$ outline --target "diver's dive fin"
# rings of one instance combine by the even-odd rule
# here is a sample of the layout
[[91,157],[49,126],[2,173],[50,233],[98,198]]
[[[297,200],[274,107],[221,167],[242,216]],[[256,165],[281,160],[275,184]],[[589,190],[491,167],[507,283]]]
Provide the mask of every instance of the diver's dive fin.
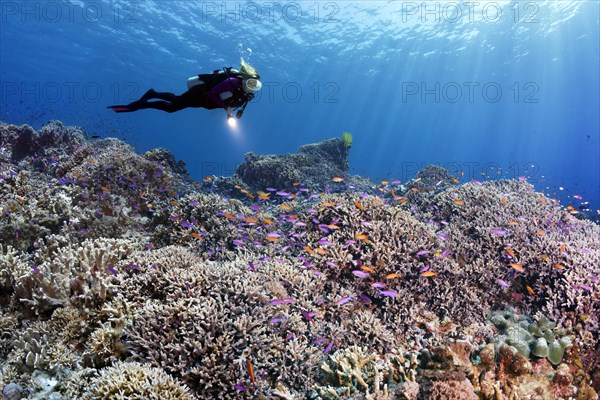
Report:
[[129,108],[127,105],[112,105],[114,106],[110,106],[106,107],[113,110],[113,111],[118,113],[123,112],[131,112],[136,110],[134,109]]

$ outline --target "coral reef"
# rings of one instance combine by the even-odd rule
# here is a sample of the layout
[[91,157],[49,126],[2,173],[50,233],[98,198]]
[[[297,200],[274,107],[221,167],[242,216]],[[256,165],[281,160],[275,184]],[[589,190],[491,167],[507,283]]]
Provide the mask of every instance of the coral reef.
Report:
[[430,165],[409,182],[372,182],[347,175],[348,137],[302,147],[296,155],[249,156],[234,178],[208,177],[202,182],[191,182],[183,166],[167,150],[157,149],[138,156],[131,147],[114,138],[88,142],[85,132],[53,121],[37,132],[26,126],[0,125],[0,387],[9,398],[101,398],[114,390],[114,398],[301,398],[412,399],[586,398],[597,399],[599,328],[600,227],[577,217],[522,181],[461,182],[442,168]]

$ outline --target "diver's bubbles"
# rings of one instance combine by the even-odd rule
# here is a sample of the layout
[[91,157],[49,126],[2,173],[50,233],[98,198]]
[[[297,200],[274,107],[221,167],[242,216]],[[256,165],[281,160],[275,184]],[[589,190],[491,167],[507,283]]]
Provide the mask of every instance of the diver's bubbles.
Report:
[[250,61],[252,54],[252,49],[249,47],[244,48],[243,44],[239,43],[241,44],[238,44],[238,50],[240,57],[241,58],[248,62]]

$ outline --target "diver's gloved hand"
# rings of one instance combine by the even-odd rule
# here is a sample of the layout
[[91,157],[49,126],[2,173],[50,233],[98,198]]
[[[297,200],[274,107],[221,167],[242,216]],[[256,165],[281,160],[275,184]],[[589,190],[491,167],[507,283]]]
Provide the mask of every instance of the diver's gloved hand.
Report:
[[241,119],[241,118],[243,114],[243,110],[238,110],[236,113],[236,117],[237,119]]

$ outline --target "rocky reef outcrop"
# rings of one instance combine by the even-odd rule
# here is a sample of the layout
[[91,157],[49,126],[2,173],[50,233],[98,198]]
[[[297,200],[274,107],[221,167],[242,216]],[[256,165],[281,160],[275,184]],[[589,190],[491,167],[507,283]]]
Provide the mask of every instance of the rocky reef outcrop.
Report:
[[299,148],[298,153],[281,155],[257,155],[253,153],[246,153],[244,162],[236,168],[236,175],[252,190],[265,190],[265,188],[270,187],[286,190],[292,188],[294,182],[301,182],[315,190],[319,190],[330,184],[333,177],[347,177],[349,167],[347,162],[348,146],[342,139],[334,138],[319,143],[305,145]]

